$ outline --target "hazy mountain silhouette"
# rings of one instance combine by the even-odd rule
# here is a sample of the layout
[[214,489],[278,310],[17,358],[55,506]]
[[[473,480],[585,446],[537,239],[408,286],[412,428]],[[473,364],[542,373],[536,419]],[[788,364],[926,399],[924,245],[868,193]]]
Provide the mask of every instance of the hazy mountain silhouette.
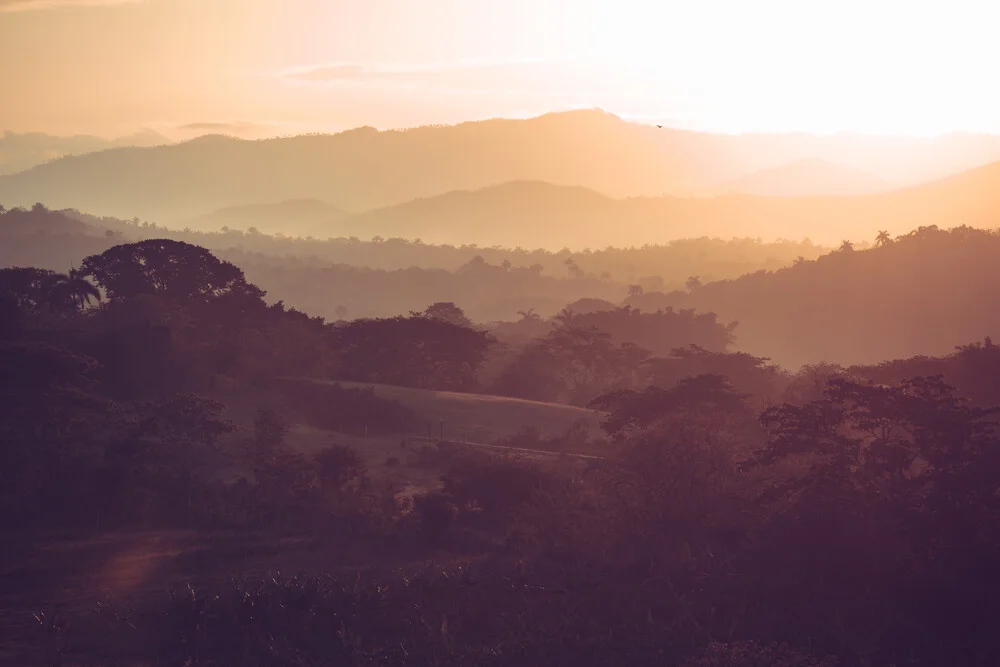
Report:
[[299,199],[267,204],[236,206],[223,208],[191,220],[187,225],[193,229],[215,231],[225,227],[240,230],[246,230],[253,228],[266,233],[281,233],[303,237],[312,236],[323,238],[329,236],[333,228],[331,224],[348,215],[340,209],[326,202],[313,199]]
[[768,169],[758,171],[733,181],[722,188],[725,192],[767,196],[791,197],[798,196],[870,194],[894,189],[894,185],[864,170],[819,159],[807,158]]
[[930,139],[885,138],[856,135],[751,134],[725,135],[675,130],[631,123],[603,111],[587,110],[550,114],[526,120],[495,120],[390,131],[362,128],[336,134],[252,141],[213,136],[172,145],[149,148],[121,148],[62,158],[21,173],[0,177],[0,200],[7,205],[29,205],[40,200],[55,208],[74,207],[104,215],[135,216],[175,225],[220,208],[314,198],[356,213],[458,190],[474,190],[511,181],[541,181],[558,185],[586,187],[613,198],[707,193],[754,171],[805,158],[816,158],[867,170],[883,179],[912,184],[1000,159],[1000,136],[959,135]]
[[134,146],[146,147],[169,144],[169,139],[152,130],[147,129],[130,135],[114,139],[107,139],[89,135],[57,136],[41,133],[17,133],[6,131],[0,138],[0,174],[13,174],[68,155],[83,154],[117,147]]
[[715,312],[725,321],[738,320],[737,348],[751,353],[766,356],[789,368],[822,361],[850,364],[877,363],[887,358],[951,353],[957,340],[971,340],[1000,332],[1000,311],[988,305],[1000,301],[1000,284],[995,278],[995,267],[1000,261],[1000,234],[966,227],[946,231],[926,226],[871,250],[841,250],[773,272],[762,271],[731,280],[708,283],[691,292],[647,293],[629,299],[628,304],[647,310],[669,307]]
[[430,243],[456,242],[525,247],[574,248],[639,245],[702,236],[726,238],[752,236],[793,239],[809,238],[818,243],[837,246],[844,237],[858,241],[872,239],[880,228],[899,235],[919,226],[937,225],[944,228],[965,224],[988,227],[1000,220],[1000,162],[919,186],[871,195],[843,197],[760,197],[748,195],[727,195],[710,198],[672,197],[613,199],[587,189],[534,182],[514,182],[473,191],[459,191],[355,215],[330,224],[341,235],[370,239],[375,236],[418,238]]
[[[616,200],[586,188],[554,185],[535,181],[517,181],[471,191],[456,191],[395,206],[379,209],[347,218],[337,225],[340,236],[355,236],[366,240],[375,236],[417,238],[429,243],[441,243],[453,240],[486,246],[559,248],[565,246],[575,246],[582,238],[585,245],[607,245],[623,231],[608,228],[609,222],[627,213],[625,200]],[[632,230],[635,223],[624,225]]]

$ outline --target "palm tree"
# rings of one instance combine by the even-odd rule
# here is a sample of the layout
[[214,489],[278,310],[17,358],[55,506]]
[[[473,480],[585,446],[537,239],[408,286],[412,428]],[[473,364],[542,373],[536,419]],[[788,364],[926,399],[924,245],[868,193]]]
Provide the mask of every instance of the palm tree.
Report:
[[98,288],[88,281],[81,272],[72,268],[68,273],[55,276],[53,283],[49,291],[49,302],[52,307],[62,310],[82,310],[94,300],[100,302],[102,297]]
[[584,271],[580,268],[572,257],[568,257],[564,263],[569,273],[571,278],[576,279],[580,279],[584,277]]
[[892,240],[889,232],[884,230],[880,230],[877,235],[875,243],[875,247],[882,247],[889,244]]
[[849,252],[855,250],[852,242],[848,240],[844,240],[838,249],[842,252]]

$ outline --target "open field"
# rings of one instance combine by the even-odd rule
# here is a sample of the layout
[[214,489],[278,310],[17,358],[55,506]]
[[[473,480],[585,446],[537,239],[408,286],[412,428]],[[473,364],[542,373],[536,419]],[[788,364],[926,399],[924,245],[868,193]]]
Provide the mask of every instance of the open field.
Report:
[[434,447],[421,440],[442,438],[449,441],[489,444],[523,434],[526,429],[535,430],[543,438],[558,437],[575,428],[583,438],[572,451],[587,454],[600,454],[596,441],[604,441],[600,427],[601,413],[573,406],[488,395],[426,390],[394,386],[344,382],[306,380],[318,384],[339,384],[345,388],[374,389],[376,396],[397,401],[414,412],[420,425],[414,433],[366,435],[319,429],[300,422],[293,424],[288,441],[301,451],[310,454],[329,444],[347,445],[355,449],[363,457],[371,472],[384,479],[389,479],[400,485],[406,495],[437,487],[441,473],[446,472],[446,457],[421,457],[421,451]]
[[490,395],[427,390],[393,386],[331,381],[313,381],[319,384],[337,384],[350,388],[372,388],[378,396],[398,401],[415,412],[426,425],[426,431],[412,434],[487,443],[518,434],[526,428],[536,428],[543,435],[552,436],[561,435],[582,421],[586,426],[588,438],[598,438],[602,435],[599,425],[601,414],[595,411],[572,406]]
[[[600,427],[602,413],[578,407],[498,396],[418,389],[394,386],[297,378],[293,382],[320,385],[339,385],[345,388],[370,389],[379,397],[397,401],[417,415],[416,425],[402,432],[384,433],[373,427],[367,435],[363,429],[343,430],[319,428],[311,424],[294,401],[279,390],[244,387],[235,387],[217,391],[212,397],[226,405],[226,415],[244,431],[235,437],[245,437],[252,427],[255,410],[260,407],[269,407],[290,420],[289,443],[308,456],[329,445],[347,445],[361,454],[371,472],[380,478],[393,480],[406,489],[406,494],[434,487],[440,475],[446,471],[446,461],[439,457],[433,462],[419,455],[420,451],[432,446],[417,439],[442,439],[450,441],[490,444],[524,435],[529,430],[542,439],[557,438],[572,430],[577,434],[573,444],[562,451],[601,456],[606,441]],[[226,471],[225,478],[233,479],[248,472],[234,467]],[[521,443],[525,448],[545,450],[545,446]]]

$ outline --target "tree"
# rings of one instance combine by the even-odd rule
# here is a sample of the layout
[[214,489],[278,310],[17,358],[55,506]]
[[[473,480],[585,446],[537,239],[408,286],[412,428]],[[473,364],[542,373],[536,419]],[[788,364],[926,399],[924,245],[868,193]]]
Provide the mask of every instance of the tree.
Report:
[[477,374],[493,338],[489,334],[438,319],[418,315],[407,317],[355,320],[337,327],[333,330],[331,340],[339,356],[338,378],[344,380],[381,383],[435,389],[466,390],[475,387]]
[[151,239],[140,242],[115,246],[101,254],[87,257],[82,263],[79,275],[92,277],[106,292],[110,299],[129,299],[143,294],[160,296],[178,302],[205,300],[239,291],[253,299],[261,300],[265,293],[245,280],[243,272],[233,264],[220,260],[204,248],[183,242],[164,239]]
[[100,291],[84,277],[82,273],[76,269],[72,269],[66,274],[61,274],[54,277],[54,282],[49,292],[49,302],[52,307],[60,310],[73,311],[82,310],[94,300],[99,302],[102,298]]
[[571,278],[576,279],[582,279],[585,275],[584,271],[580,268],[572,257],[568,257],[564,263]]
[[660,355],[667,355],[677,348],[695,344],[716,352],[724,351],[734,340],[735,323],[723,324],[714,313],[698,313],[692,309],[645,312],[627,306],[622,308],[589,312],[574,312],[565,310],[555,318],[565,327],[591,328],[609,334],[614,343],[631,343]]
[[451,323],[455,325],[468,328],[472,328],[472,323],[461,309],[452,302],[436,302],[423,311],[423,316],[429,318]]
[[883,247],[891,243],[892,241],[891,237],[888,231],[882,230],[878,232],[875,243],[876,247]]
[[49,297],[52,287],[58,279],[58,274],[52,271],[30,267],[14,267],[0,270],[0,294],[6,295],[8,299],[12,300],[21,311],[26,312],[39,311],[49,303]]
[[644,290],[642,286],[633,284],[628,286],[628,298],[640,297],[644,294]]
[[839,247],[839,252],[851,252],[854,250],[854,246],[852,242],[848,240],[844,240]]
[[354,449],[347,446],[337,445],[331,445],[315,453],[312,457],[317,469],[317,477],[320,488],[325,494],[339,496],[347,484],[362,475],[365,470],[365,465],[363,460]]
[[502,394],[537,400],[565,402],[584,405],[599,393],[620,388],[631,383],[632,377],[642,362],[649,356],[648,352],[630,343],[614,344],[610,335],[591,327],[561,326],[544,337],[531,342],[503,373],[497,382],[496,390]]
[[12,297],[0,293],[0,341],[14,340],[20,337],[22,330],[22,325],[21,321],[22,315],[21,311],[17,304]]
[[685,285],[689,292],[692,292],[702,287],[702,282],[699,276],[691,276],[686,280]]

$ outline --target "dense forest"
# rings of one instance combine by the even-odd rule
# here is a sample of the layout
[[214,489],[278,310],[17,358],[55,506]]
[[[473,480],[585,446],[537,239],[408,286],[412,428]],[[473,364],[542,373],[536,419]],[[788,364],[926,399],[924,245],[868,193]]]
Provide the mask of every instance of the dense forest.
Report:
[[[528,311],[504,326],[476,324],[459,303],[439,298],[385,317],[329,317],[285,304],[223,253],[175,238],[126,239],[124,228],[103,231],[42,209],[6,212],[1,222],[60,219],[58,231],[9,234],[50,248],[65,270],[18,264],[0,270],[0,443],[0,505],[4,514],[3,660],[18,664],[307,665],[552,665],[681,664],[690,666],[993,665],[1000,659],[992,633],[1000,552],[1000,435],[997,431],[999,352],[989,334],[987,279],[976,272],[995,253],[996,235],[968,228],[879,237],[873,250],[842,249],[784,269],[706,284],[691,275],[682,294],[631,287],[613,300],[586,297],[545,318]],[[890,328],[867,351],[944,346],[941,337],[966,332],[940,353],[924,349],[848,366],[815,356],[797,371],[743,350],[752,309],[782,345],[827,328],[826,344],[859,345],[835,324],[907,327],[934,314],[933,337],[902,338]],[[453,273],[468,284],[518,274],[570,284],[602,280],[488,263],[474,257]]]
[[435,301],[455,301],[477,321],[517,320],[519,311],[532,311],[550,318],[569,302],[585,297],[621,302],[632,284],[651,290],[681,288],[692,274],[707,280],[733,278],[759,269],[773,270],[790,264],[799,257],[814,258],[827,250],[807,242],[764,243],[755,239],[693,239],[636,248],[611,248],[582,252],[533,250],[493,247],[434,245],[397,238],[363,242],[355,238],[313,239],[266,235],[255,230],[204,232],[172,230],[145,221],[95,217],[74,211],[55,212],[39,205],[29,210],[13,208],[0,217],[0,264],[13,265],[21,263],[62,271],[83,257],[122,242],[156,238],[168,238],[205,247],[241,267],[254,282],[265,287],[272,296],[298,308],[329,318],[387,316],[420,309]]
[[876,247],[861,252],[849,242],[812,262],[802,261],[776,271],[760,271],[734,279],[698,285],[695,290],[633,295],[625,303],[645,310],[669,307],[696,309],[715,312],[725,319],[739,321],[741,345],[746,351],[769,356],[790,367],[812,362],[874,363],[897,356],[940,355],[952,350],[955,340],[979,339],[995,330],[1000,323],[996,309],[982,306],[999,298],[994,266],[1000,243],[997,232],[962,226],[947,230],[926,226],[894,238],[884,231],[872,239]]
[[[694,239],[658,246],[581,252],[442,246],[397,239],[364,242],[350,239],[310,240],[234,231],[209,233],[167,230],[151,224],[51,211],[39,205],[31,210],[13,209],[0,216],[0,263],[65,271],[85,257],[126,241],[164,237],[204,247],[240,268],[274,300],[329,320],[393,316],[423,309],[435,302],[453,302],[475,322],[493,328],[501,337],[545,329],[564,308],[583,299],[609,307],[629,306],[646,313],[667,309],[717,313],[721,322],[738,322],[737,348],[794,369],[813,362],[876,363],[887,358],[947,354],[957,342],[981,339],[996,327],[995,309],[976,307],[994,298],[993,262],[1000,239],[993,231],[963,226],[948,230],[927,226],[893,238],[887,231],[873,235],[866,244],[846,242],[833,251],[804,242],[770,244],[751,239]],[[926,326],[926,312],[942,314],[935,327]]]

